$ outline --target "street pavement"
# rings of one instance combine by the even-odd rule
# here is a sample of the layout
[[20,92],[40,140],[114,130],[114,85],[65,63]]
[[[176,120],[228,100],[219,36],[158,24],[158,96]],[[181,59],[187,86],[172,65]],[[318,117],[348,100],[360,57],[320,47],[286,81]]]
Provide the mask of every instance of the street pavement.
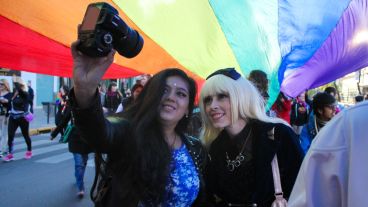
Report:
[[33,157],[29,160],[24,160],[24,155],[26,151],[26,145],[23,138],[16,138],[14,142],[14,161],[6,162],[0,161],[0,181],[1,185],[0,192],[0,206],[3,207],[84,207],[92,207],[93,204],[89,197],[89,193],[94,177],[94,155],[90,153],[84,180],[85,182],[86,193],[84,198],[80,199],[76,197],[77,189],[75,185],[74,170],[74,163],[72,154],[68,151],[67,144],[59,143],[56,139],[50,142],[48,134],[41,134],[32,136]]
[[0,192],[0,207],[73,207],[92,207],[93,205],[89,197],[89,193],[94,177],[94,167],[93,154],[90,153],[85,176],[85,183],[86,193],[84,198],[80,199],[76,197],[77,189],[75,185],[74,170],[74,162],[72,154],[68,150],[68,144],[58,143],[59,136],[52,141],[49,140],[51,129],[55,127],[54,122],[54,116],[50,117],[49,123],[47,123],[47,116],[41,107],[34,111],[35,118],[30,124],[30,131],[32,142],[32,147],[33,157],[29,160],[24,160],[24,155],[26,151],[26,144],[19,130],[17,131],[14,143],[14,161],[8,162],[0,161],[0,181],[1,185]]

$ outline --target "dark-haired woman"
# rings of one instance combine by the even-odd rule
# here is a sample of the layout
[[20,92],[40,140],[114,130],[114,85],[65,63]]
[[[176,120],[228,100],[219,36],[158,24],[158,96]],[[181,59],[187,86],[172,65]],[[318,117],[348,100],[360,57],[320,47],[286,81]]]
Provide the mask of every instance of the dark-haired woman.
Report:
[[132,106],[119,117],[104,118],[96,89],[99,82],[107,69],[113,61],[114,52],[103,58],[90,58],[79,53],[76,49],[76,42],[72,46],[72,53],[74,61],[74,89],[71,93],[72,106],[76,125],[92,147],[98,152],[107,154],[106,164],[101,167],[98,162],[96,167],[106,179],[104,183],[110,183],[106,189],[108,193],[103,196],[99,193],[95,202],[96,206],[204,206],[204,185],[202,177],[202,170],[207,156],[199,140],[184,134],[186,128],[193,109],[196,92],[195,82],[180,69],[166,69],[153,76],[146,85],[138,98]]
[[105,95],[105,97],[104,106],[107,112],[107,115],[110,115],[116,112],[117,109],[122,100],[123,95],[120,92],[117,87],[117,85],[115,82],[111,82],[108,87],[108,89]]

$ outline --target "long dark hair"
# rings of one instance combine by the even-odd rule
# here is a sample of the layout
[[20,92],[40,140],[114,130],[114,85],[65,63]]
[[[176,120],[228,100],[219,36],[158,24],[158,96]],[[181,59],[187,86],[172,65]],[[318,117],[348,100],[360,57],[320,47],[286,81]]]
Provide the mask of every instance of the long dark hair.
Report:
[[188,117],[184,117],[180,120],[175,129],[176,133],[183,135],[186,129],[192,113],[196,92],[196,86],[195,82],[192,78],[188,77],[186,73],[179,69],[171,68],[162,71],[153,76],[147,83],[133,105],[124,112],[123,116],[130,121],[132,127],[132,138],[135,142],[136,154],[133,170],[137,185],[132,186],[139,192],[143,192],[143,200],[147,199],[155,203],[162,201],[169,172],[169,164],[171,160],[171,152],[165,140],[161,129],[160,120],[160,115],[158,110],[163,96],[167,78],[174,76],[180,77],[188,83],[189,95]]

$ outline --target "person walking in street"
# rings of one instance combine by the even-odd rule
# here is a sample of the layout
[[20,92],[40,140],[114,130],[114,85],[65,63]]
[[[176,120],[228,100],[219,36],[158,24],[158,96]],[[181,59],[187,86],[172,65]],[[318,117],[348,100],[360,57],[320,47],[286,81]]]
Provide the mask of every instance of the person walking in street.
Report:
[[216,71],[207,77],[200,94],[199,104],[203,122],[203,139],[209,147],[210,160],[207,166],[205,175],[207,190],[207,194],[212,205],[217,206],[246,206],[269,207],[274,199],[274,185],[271,164],[272,159],[277,155],[280,173],[283,195],[288,198],[297,175],[303,156],[297,137],[291,128],[284,120],[267,116],[264,107],[264,100],[259,91],[249,81],[243,78],[233,67]]
[[67,101],[64,108],[62,119],[58,126],[51,132],[51,141],[62,131],[66,128],[69,122],[70,122],[72,128],[67,140],[69,152],[73,153],[74,163],[74,173],[76,181],[76,185],[78,190],[77,195],[79,198],[83,198],[85,193],[84,176],[87,164],[88,158],[88,154],[94,152],[90,147],[84,140],[81,136],[77,128],[74,127],[74,121],[68,101]]
[[8,121],[10,105],[12,94],[10,91],[10,87],[8,81],[5,79],[0,79],[0,158],[6,155],[7,150],[8,132]]
[[28,93],[27,87],[23,81],[20,77],[13,77],[13,83],[14,87],[12,97],[10,102],[10,106],[8,128],[8,155],[3,160],[7,162],[13,160],[13,143],[16,131],[19,126],[23,136],[27,145],[27,150],[25,154],[25,159],[30,159],[32,156],[32,144],[31,139],[29,133],[29,123],[26,118],[29,111],[29,102]]
[[[185,135],[185,131],[193,110],[196,93],[196,82],[180,69],[165,69],[154,75],[144,88],[133,105],[123,112],[122,116],[104,117],[96,88],[102,77],[113,61],[114,51],[106,57],[98,58],[92,58],[79,53],[76,48],[78,42],[74,42],[71,47],[74,64],[73,78],[74,86],[70,96],[72,103],[75,122],[82,135],[97,153],[107,153],[107,159],[101,163],[96,162],[97,175],[102,175],[96,178],[97,186],[93,198],[96,206],[137,206],[141,207],[156,206],[205,206],[204,182],[202,173],[207,157],[205,150],[198,139]],[[101,189],[105,189],[105,195]]]
[[[56,106],[55,106],[57,110],[56,109],[55,120],[55,125],[58,126],[63,119],[64,118],[63,115],[64,115],[63,111],[65,111],[66,105],[68,98],[69,91],[69,87],[65,85],[62,85],[59,90],[58,97],[56,102]],[[63,135],[66,128],[62,128],[60,132],[61,136]],[[59,142],[61,142],[61,138],[60,137]]]

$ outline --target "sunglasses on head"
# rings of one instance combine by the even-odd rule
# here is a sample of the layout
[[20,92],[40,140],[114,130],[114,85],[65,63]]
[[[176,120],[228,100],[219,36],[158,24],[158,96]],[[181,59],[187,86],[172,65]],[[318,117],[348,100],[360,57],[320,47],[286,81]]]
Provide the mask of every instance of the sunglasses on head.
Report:
[[212,77],[216,75],[224,75],[234,80],[238,80],[241,76],[234,68],[224,68],[226,69],[221,69],[216,71],[208,76],[206,79],[207,80]]

